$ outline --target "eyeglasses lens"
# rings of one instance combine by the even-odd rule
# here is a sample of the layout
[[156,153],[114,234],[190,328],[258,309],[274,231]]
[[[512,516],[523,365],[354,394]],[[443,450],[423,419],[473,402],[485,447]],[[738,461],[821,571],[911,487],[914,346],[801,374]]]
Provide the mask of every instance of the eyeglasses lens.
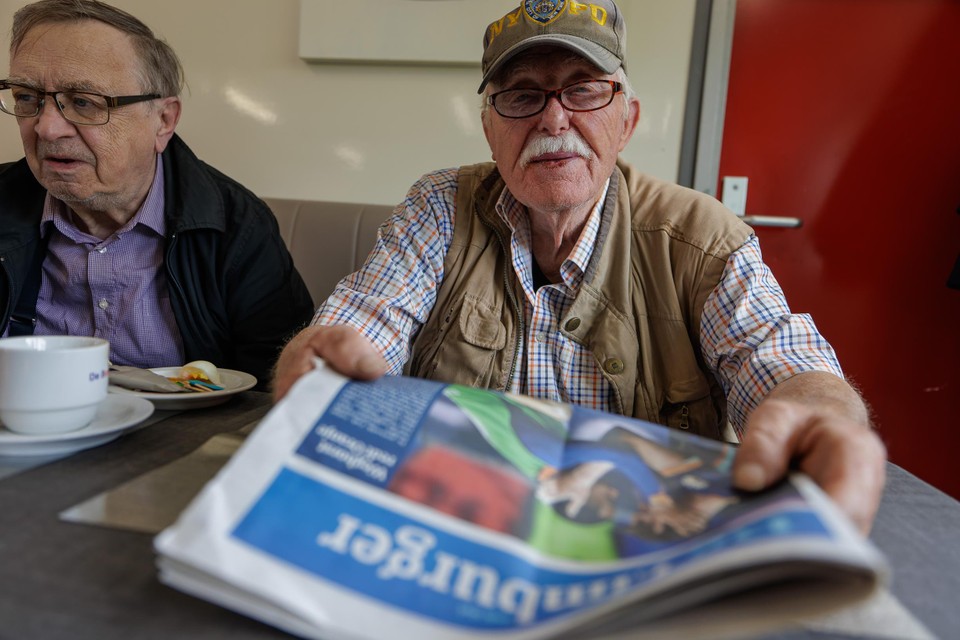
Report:
[[63,116],[69,121],[77,124],[92,125],[107,123],[109,117],[109,109],[103,96],[81,92],[65,91],[52,94],[43,94],[30,88],[15,86],[0,88],[0,107],[4,112],[23,118],[33,117],[39,114],[43,104],[48,99],[55,99]]

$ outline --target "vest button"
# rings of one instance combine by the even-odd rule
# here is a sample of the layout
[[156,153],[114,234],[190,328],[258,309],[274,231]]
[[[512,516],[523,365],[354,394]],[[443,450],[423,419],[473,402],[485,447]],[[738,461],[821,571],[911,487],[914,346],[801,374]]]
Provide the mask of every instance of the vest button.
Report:
[[570,319],[566,322],[565,327],[567,331],[574,331],[579,328],[581,324],[581,320],[575,317]]
[[608,358],[604,363],[604,368],[607,373],[612,374],[621,374],[624,370],[624,364],[621,359],[613,358]]

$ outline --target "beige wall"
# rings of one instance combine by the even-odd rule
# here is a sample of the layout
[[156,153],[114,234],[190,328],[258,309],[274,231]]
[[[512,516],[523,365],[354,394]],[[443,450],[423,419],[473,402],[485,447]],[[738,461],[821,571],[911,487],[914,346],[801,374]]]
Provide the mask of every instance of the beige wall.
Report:
[[[185,110],[178,131],[201,158],[265,196],[394,204],[420,175],[433,169],[490,159],[479,121],[479,66],[308,63],[298,56],[299,6],[298,0],[116,0],[112,3],[140,17],[177,50],[187,71],[188,89],[184,96]],[[629,28],[628,73],[643,103],[642,125],[622,156],[650,173],[669,180],[676,180],[695,0],[620,0]],[[22,149],[14,118],[0,114],[0,162],[22,158]],[[9,28],[14,10],[27,3],[17,0],[0,0],[0,69],[4,75],[9,68]],[[518,3],[514,0],[457,0],[489,4],[492,19]],[[474,27],[478,60],[484,23]],[[380,0],[384,2],[411,2],[415,0]],[[343,29],[357,28],[350,22]]]

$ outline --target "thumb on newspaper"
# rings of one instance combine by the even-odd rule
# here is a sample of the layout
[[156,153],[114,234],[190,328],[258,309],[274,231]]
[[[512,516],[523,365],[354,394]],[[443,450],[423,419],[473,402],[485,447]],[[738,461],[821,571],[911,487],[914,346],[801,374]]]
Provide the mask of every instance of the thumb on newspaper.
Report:
[[733,481],[738,488],[754,492],[767,487],[782,479],[791,468],[798,469],[812,478],[865,535],[869,532],[878,507],[885,479],[885,450],[880,440],[870,428],[830,411],[806,404],[780,400],[767,400],[759,405],[749,418],[745,435],[734,462]]
[[350,378],[365,380],[374,379],[385,374],[387,370],[387,363],[375,346],[354,328],[344,325],[307,327],[288,342],[281,353],[274,370],[273,387],[274,401],[279,401],[300,377],[313,369],[315,358],[322,358],[330,368]]

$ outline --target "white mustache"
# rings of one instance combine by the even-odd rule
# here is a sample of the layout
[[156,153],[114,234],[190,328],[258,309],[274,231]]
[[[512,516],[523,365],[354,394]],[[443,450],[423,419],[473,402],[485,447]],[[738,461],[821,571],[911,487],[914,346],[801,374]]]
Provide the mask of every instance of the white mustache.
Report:
[[589,160],[593,155],[592,151],[580,135],[572,130],[558,136],[541,136],[530,141],[522,151],[520,160],[521,167],[525,167],[537,157],[552,153],[572,153]]

